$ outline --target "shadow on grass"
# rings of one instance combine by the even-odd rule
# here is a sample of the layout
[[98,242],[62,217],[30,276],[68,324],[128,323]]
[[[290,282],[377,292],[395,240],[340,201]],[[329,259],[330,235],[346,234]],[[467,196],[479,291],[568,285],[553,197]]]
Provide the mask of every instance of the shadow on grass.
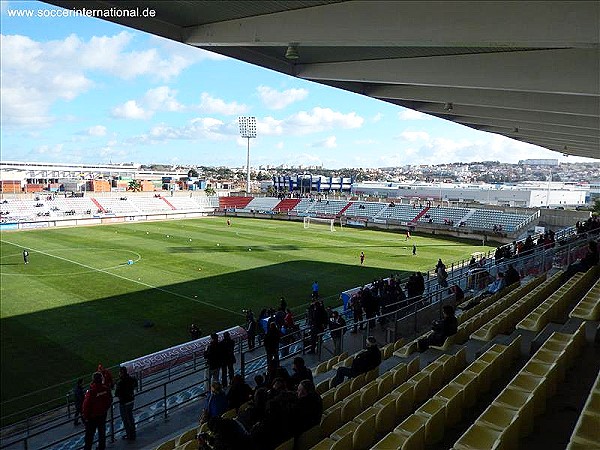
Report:
[[[263,307],[277,307],[281,296],[285,297],[289,305],[298,313],[303,312],[310,299],[312,281],[319,281],[321,295],[330,304],[335,303],[341,291],[393,274],[407,275],[396,270],[299,260],[172,284],[165,283],[166,280],[152,280],[151,283],[161,287],[135,291],[140,285],[116,279],[109,274],[95,274],[94,283],[103,283],[114,288],[115,283],[123,283],[123,291],[130,289],[129,293],[103,298],[77,299],[78,303],[0,319],[2,362],[1,366],[2,426],[17,418],[7,416],[47,401],[53,401],[57,405],[64,404],[67,393],[72,389],[75,379],[82,377],[86,384],[99,362],[109,367],[189,340],[188,329],[191,323],[198,324],[203,335],[244,323],[243,309],[252,308],[256,315]],[[144,327],[145,322],[153,322],[153,327]],[[53,289],[61,289],[58,283]]]

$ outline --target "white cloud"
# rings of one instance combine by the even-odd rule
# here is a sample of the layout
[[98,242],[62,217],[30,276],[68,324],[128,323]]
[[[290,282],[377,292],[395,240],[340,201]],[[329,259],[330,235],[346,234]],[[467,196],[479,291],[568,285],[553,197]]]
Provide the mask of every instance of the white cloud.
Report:
[[421,112],[409,109],[406,109],[398,113],[398,118],[401,120],[429,120],[432,118],[431,117]]
[[380,121],[384,116],[382,113],[377,113],[376,115],[371,118],[371,122],[376,123]]
[[248,108],[246,105],[235,102],[226,103],[224,100],[213,97],[207,93],[202,93],[201,98],[201,102],[199,108],[203,113],[210,114],[235,115],[247,113]]
[[364,119],[353,112],[345,114],[326,108],[315,107],[309,112],[301,111],[285,119],[284,131],[288,134],[302,135],[314,133],[331,129],[337,127],[348,129],[360,128],[364,124]]
[[87,131],[87,134],[91,136],[105,136],[107,132],[107,128],[105,126],[99,125],[98,125],[90,127]]
[[321,157],[317,155],[305,153],[293,153],[287,155],[284,159],[285,163],[291,166],[318,166],[323,165]]
[[330,136],[325,139],[311,144],[311,147],[324,148],[329,148],[329,149],[337,147],[336,136]]
[[358,140],[356,140],[352,143],[355,145],[366,146],[372,145],[375,145],[379,143],[377,140],[371,139],[362,139]]
[[399,137],[407,141],[411,142],[420,141],[418,140],[427,141],[431,138],[430,137],[428,133],[423,131],[405,131],[401,133]]
[[188,123],[181,127],[173,127],[163,124],[158,124],[152,127],[148,133],[128,140],[135,143],[154,143],[163,142],[169,140],[194,140],[201,139],[218,140],[223,139],[231,135],[228,126],[219,119],[207,117],[193,118]]
[[276,148],[281,150],[282,149],[284,148],[284,142],[281,141],[276,144]]
[[177,92],[167,86],[160,86],[160,87],[149,89],[141,99],[137,100],[129,100],[123,104],[116,107],[111,111],[113,117],[128,119],[149,119],[158,111],[169,111],[171,112],[184,110],[184,106],[179,103],[175,98]]
[[116,118],[131,119],[139,120],[140,119],[147,119],[151,117],[155,113],[152,111],[147,111],[134,100],[129,100],[123,104],[112,109],[112,116]]
[[36,153],[50,157],[62,154],[63,150],[63,144],[58,144],[51,146],[47,145],[43,145],[39,147],[36,149]]
[[130,49],[140,34],[125,31],[112,36],[95,36],[85,41],[73,33],[62,40],[41,42],[22,35],[0,35],[0,49],[2,53],[2,79],[1,94],[2,126],[37,126],[50,124],[53,120],[49,109],[58,100],[71,100],[96,86],[91,77],[99,73],[109,74],[122,79],[132,79],[139,76],[146,76],[159,80],[168,80],[178,75],[190,65],[207,58],[216,59],[208,52],[190,48],[183,44],[173,44],[164,39],[152,38],[148,42],[155,47],[138,50]]
[[259,86],[257,89],[260,99],[267,108],[275,110],[282,109],[295,102],[302,100],[307,97],[308,93],[307,89],[290,89],[283,91],[278,91],[266,86]]

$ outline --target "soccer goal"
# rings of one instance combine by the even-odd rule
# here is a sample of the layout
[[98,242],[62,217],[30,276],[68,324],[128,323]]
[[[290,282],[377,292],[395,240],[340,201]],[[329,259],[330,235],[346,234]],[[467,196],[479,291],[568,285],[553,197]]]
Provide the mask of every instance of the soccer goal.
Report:
[[[325,224],[329,225],[330,232],[336,232],[335,225],[335,219],[331,218],[327,218],[307,217],[309,216],[303,218],[303,225],[304,229],[314,227],[315,224],[321,225],[325,225]],[[341,228],[341,221],[339,225]]]

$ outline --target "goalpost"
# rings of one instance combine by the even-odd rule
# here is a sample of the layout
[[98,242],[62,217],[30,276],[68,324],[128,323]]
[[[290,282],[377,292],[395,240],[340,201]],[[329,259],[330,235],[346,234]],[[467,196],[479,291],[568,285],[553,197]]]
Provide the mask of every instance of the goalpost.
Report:
[[[305,216],[303,219],[303,228],[310,228],[312,224],[329,224],[329,228],[331,232],[336,232],[335,225],[335,218],[321,218]],[[343,226],[340,219],[339,225],[340,229]]]

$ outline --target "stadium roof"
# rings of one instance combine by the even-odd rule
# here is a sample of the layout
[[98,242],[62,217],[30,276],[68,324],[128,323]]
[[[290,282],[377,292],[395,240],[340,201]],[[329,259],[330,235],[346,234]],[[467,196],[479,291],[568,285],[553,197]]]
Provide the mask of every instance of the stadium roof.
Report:
[[76,9],[151,8],[157,12],[154,18],[111,18],[107,20],[301,78],[379,99],[481,130],[499,134],[570,155],[600,158],[600,1],[235,1],[49,0],[51,4]]

